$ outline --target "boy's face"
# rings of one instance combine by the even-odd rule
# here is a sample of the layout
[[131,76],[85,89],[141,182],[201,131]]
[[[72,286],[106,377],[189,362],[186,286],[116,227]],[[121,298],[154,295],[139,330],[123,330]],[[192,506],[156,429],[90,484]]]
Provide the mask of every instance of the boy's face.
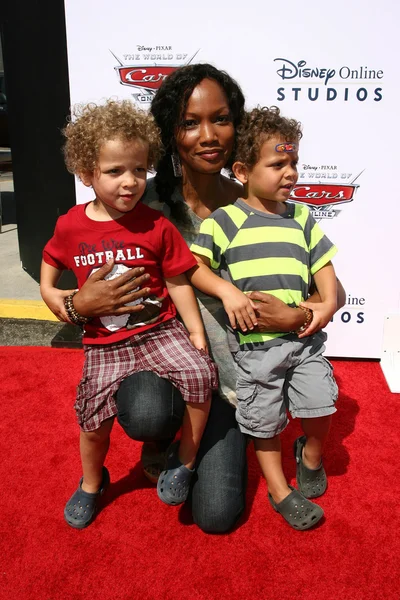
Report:
[[276,151],[277,144],[294,142],[298,148],[298,140],[285,140],[278,136],[274,136],[263,143],[261,147],[259,159],[252,169],[247,172],[248,193],[262,201],[265,200],[280,203],[287,201],[293,188],[297,181],[298,177],[297,167],[298,159],[298,150],[289,152]]
[[81,179],[85,185],[92,186],[96,194],[97,208],[100,214],[104,214],[105,220],[109,218],[115,219],[132,210],[142,197],[146,187],[146,179],[148,160],[148,144],[140,139],[127,142],[116,139],[105,142],[101,147],[95,171],[91,173],[82,174]]

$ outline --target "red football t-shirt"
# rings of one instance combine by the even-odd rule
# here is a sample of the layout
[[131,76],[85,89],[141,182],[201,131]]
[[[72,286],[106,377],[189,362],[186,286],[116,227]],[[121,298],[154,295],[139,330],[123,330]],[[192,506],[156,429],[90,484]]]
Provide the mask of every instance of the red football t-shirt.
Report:
[[116,342],[148,329],[168,320],[176,315],[176,310],[168,294],[164,279],[180,275],[196,265],[196,261],[176,227],[158,211],[152,209],[139,202],[133,210],[116,220],[101,222],[89,219],[86,214],[86,204],[75,206],[58,219],[53,236],[43,250],[43,260],[48,264],[62,270],[72,270],[76,276],[79,289],[89,276],[110,258],[114,258],[115,265],[111,276],[116,276],[131,268],[143,266],[151,278],[145,285],[151,289],[151,297],[143,301],[137,300],[137,304],[144,303],[146,308],[135,314],[94,318],[85,327],[83,342],[87,344],[104,344]]

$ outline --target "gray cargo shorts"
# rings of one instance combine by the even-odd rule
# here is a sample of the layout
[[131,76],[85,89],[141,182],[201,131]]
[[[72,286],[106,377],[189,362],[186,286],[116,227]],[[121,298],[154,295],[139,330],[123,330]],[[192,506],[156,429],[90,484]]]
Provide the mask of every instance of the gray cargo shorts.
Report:
[[333,374],[333,368],[329,361],[322,356],[324,350],[323,337],[318,333],[309,337],[293,341],[285,341],[281,344],[262,350],[240,351],[234,354],[237,374],[237,393],[238,407],[236,411],[236,418],[243,433],[260,438],[271,438],[283,431],[288,423],[287,411],[295,418],[312,418],[330,415],[336,412],[335,404],[338,394],[338,389]]

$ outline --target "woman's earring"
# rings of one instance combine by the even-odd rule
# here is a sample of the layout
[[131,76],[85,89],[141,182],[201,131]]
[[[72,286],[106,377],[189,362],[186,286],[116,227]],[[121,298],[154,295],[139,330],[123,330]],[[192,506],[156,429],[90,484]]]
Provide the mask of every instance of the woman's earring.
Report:
[[181,164],[179,156],[175,151],[173,154],[172,152],[171,158],[173,169],[174,176],[178,178],[183,176],[182,175],[182,171]]

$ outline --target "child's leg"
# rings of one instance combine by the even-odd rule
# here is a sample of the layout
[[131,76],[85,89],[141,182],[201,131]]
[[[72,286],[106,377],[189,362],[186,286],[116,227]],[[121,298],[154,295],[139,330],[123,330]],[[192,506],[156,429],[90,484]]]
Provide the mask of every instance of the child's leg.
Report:
[[282,467],[280,436],[277,435],[272,438],[255,438],[254,442],[256,453],[264,476],[267,482],[270,502],[275,511],[279,512],[291,527],[300,530],[308,529],[316,525],[323,515],[322,509],[308,500],[300,493],[296,490],[288,486]]
[[327,415],[327,416],[312,418],[303,418],[301,422],[302,424],[302,428],[306,437],[306,442],[303,448],[302,457],[303,463],[310,469],[318,469],[321,463],[324,444],[328,436],[332,419],[332,415]]
[[147,337],[149,351],[145,353],[146,346],[142,348],[142,361],[149,364],[149,370],[153,371],[160,377],[167,379],[178,389],[186,403],[183,426],[182,437],[179,444],[173,444],[168,452],[166,466],[158,481],[157,489],[160,499],[168,504],[178,504],[184,502],[188,496],[190,480],[194,471],[189,467],[193,466],[207,420],[210,407],[212,391],[218,388],[217,368],[206,353],[199,351],[191,344],[188,333],[180,322],[174,319],[162,325],[156,332],[149,330]]
[[269,492],[276,503],[280,502],[292,492],[288,485],[282,467],[281,447],[280,436],[277,435],[271,438],[254,438],[254,443],[256,454],[258,460],[264,476],[267,482]]
[[238,402],[237,417],[241,431],[253,437],[257,457],[268,486],[269,499],[272,506],[288,523],[292,527],[299,530],[307,529],[314,526],[323,516],[322,509],[305,498],[300,492],[289,486],[283,472],[281,454],[280,434],[286,426],[287,418],[284,397],[284,387],[293,346],[289,342],[278,346],[273,346],[265,352],[257,351],[247,351],[238,353],[235,357],[237,361],[237,396]]
[[335,403],[339,392],[333,374],[332,365],[321,355],[324,349],[323,338],[320,334],[316,334],[299,342],[296,352],[298,363],[288,377],[287,393],[289,409],[293,417],[300,418],[305,435],[298,438],[294,444],[294,452],[297,464],[296,477],[299,490],[307,498],[316,498],[322,495],[327,489],[327,477],[322,462],[323,447],[329,432],[332,416],[336,412]]
[[332,416],[326,414],[325,416],[317,417],[302,418],[302,425],[305,435],[296,439],[294,443],[294,453],[297,465],[296,472],[296,478],[299,489],[306,498],[315,498],[324,494],[327,488],[327,478],[322,461],[322,457],[323,447],[329,432]]
[[103,476],[103,466],[109,448],[110,440],[110,435],[114,420],[113,417],[102,422],[100,426],[97,430],[86,432],[81,430],[80,435],[80,450],[83,473],[82,490],[89,493],[96,493],[100,489]]
[[187,403],[183,421],[181,437],[180,441],[172,444],[168,452],[165,470],[161,473],[157,483],[157,490],[159,498],[168,505],[175,505],[183,503],[188,498],[190,487],[190,483],[194,470],[194,465],[208,417],[211,405],[211,399],[201,403]]
[[201,403],[196,404],[186,403],[186,409],[184,414],[178,455],[181,463],[189,469],[193,467],[207,421],[211,405],[211,400]]
[[64,517],[66,521],[70,526],[78,529],[82,529],[86,527],[93,521],[98,505],[99,498],[104,492],[110,481],[107,469],[103,466],[109,446],[110,434],[113,424],[114,418],[109,418],[101,423],[100,427],[96,430],[88,432],[80,431],[80,449],[83,472],[83,476],[76,491],[68,501],[64,510]]

